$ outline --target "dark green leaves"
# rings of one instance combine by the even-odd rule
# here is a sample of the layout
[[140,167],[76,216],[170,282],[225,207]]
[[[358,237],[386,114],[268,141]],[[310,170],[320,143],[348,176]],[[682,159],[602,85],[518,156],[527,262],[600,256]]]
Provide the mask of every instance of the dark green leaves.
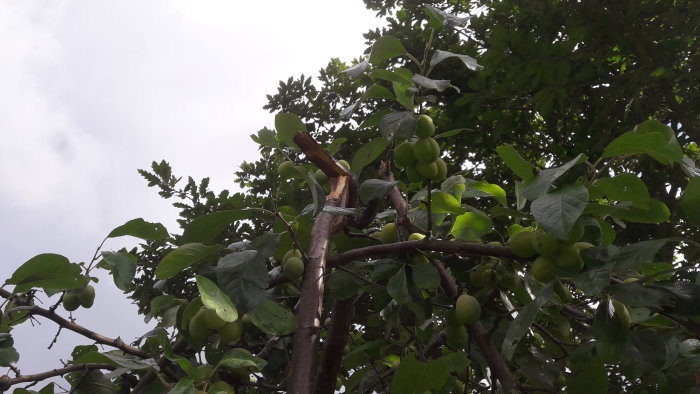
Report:
[[416,360],[415,356],[411,354],[402,359],[393,379],[391,391],[392,394],[407,394],[411,393],[422,394],[433,389],[438,389],[443,386],[448,376],[448,371],[444,357],[428,363],[422,363]]
[[221,285],[222,290],[232,299],[237,308],[239,313],[245,313],[253,309],[265,299],[266,295],[264,291],[267,287],[268,283],[268,275],[264,260],[256,250],[245,250],[244,251],[231,253],[220,259],[217,268],[217,280]]
[[501,352],[506,359],[511,359],[513,355],[518,342],[525,335],[536,318],[539,311],[552,297],[553,293],[553,282],[550,282],[537,292],[534,300],[520,311],[516,317],[509,326],[504,338]]
[[636,267],[641,264],[652,261],[658,250],[669,240],[665,239],[660,239],[641,242],[629,245],[623,248],[615,259],[615,265],[614,270],[617,272],[625,272]]
[[222,292],[216,283],[205,277],[198,275],[196,277],[197,285],[203,305],[210,309],[214,309],[219,318],[227,322],[232,322],[238,319],[238,313],[229,296]]
[[435,90],[441,92],[450,87],[454,89],[459,93],[460,89],[452,85],[449,80],[436,80],[430,79],[418,74],[413,76],[412,81],[416,84],[425,88]]
[[690,180],[685,190],[680,203],[681,208],[685,214],[688,221],[700,229],[700,177],[692,177]]
[[394,112],[384,115],[381,120],[379,126],[382,133],[383,137],[389,140],[395,139],[400,140],[404,140],[413,136],[417,122],[417,117],[412,111],[402,111],[400,112]]
[[608,392],[608,373],[601,361],[594,360],[586,363],[583,368],[572,371],[570,377],[567,377],[567,393],[574,394],[600,394]]
[[380,198],[384,196],[390,192],[397,183],[396,181],[392,182],[385,181],[378,179],[368,179],[361,184],[359,188],[359,194],[361,202],[366,203],[374,199]]
[[572,167],[580,162],[585,160],[585,155],[579,154],[577,157],[561,166],[554,168],[550,168],[543,170],[533,178],[524,182],[522,186],[522,192],[525,198],[529,200],[534,200],[547,192],[553,182],[565,173]]
[[307,131],[306,127],[299,117],[295,114],[289,113],[280,113],[275,116],[275,128],[277,132],[277,139],[289,147],[297,147],[293,139],[296,132],[305,132]]
[[216,368],[222,367],[226,367],[234,369],[239,368],[254,368],[261,371],[267,364],[266,360],[253,356],[242,349],[232,349],[223,355]]
[[384,60],[399,56],[406,53],[406,49],[397,38],[390,36],[381,36],[373,45],[369,58],[369,62],[373,64],[379,64]]
[[499,156],[503,161],[517,176],[526,181],[533,177],[534,166],[522,158],[512,145],[505,144],[495,148]]
[[252,218],[254,213],[252,211],[230,210],[223,211],[215,212],[200,216],[187,225],[181,239],[181,244],[192,243],[198,243],[209,244],[234,221]]
[[451,53],[453,52],[444,51],[437,49],[434,53],[430,61],[430,66],[431,68],[448,58],[456,57],[463,63],[471,70],[476,71],[482,70],[484,68],[480,65],[479,65],[475,59],[467,55],[459,54]]
[[66,290],[75,289],[84,285],[87,280],[81,273],[81,269],[78,264],[70,263],[66,257],[56,254],[40,254],[27,261],[14,272],[11,278],[6,281],[6,284],[12,284],[16,285],[14,292],[17,293],[26,291],[32,288],[41,288],[47,290]]
[[673,130],[668,126],[661,123],[655,120],[648,120],[636,126],[633,130],[623,134],[610,143],[604,150],[602,157],[611,157],[629,154],[647,154],[659,162],[663,164],[669,165],[674,162],[680,162],[683,158],[683,152],[675,137]]
[[351,171],[358,176],[360,175],[363,168],[376,160],[385,150],[388,144],[386,139],[382,138],[376,138],[360,147],[353,156],[351,162]]
[[220,245],[209,246],[199,243],[189,243],[181,246],[167,254],[161,261],[156,268],[156,279],[167,279],[177,274],[186,268],[195,264],[225,248]]
[[273,335],[286,335],[292,333],[296,328],[296,317],[289,311],[280,305],[273,301],[265,299],[250,312],[248,314],[253,324],[268,334]]
[[608,199],[622,202],[627,201],[631,201],[636,208],[647,209],[651,199],[648,191],[645,185],[636,175],[629,173],[623,173],[614,177],[601,179],[595,184],[604,191]]
[[8,367],[10,364],[15,363],[19,360],[19,354],[13,346],[14,345],[14,341],[10,333],[0,333],[0,367]]
[[573,227],[576,221],[583,211],[588,200],[588,191],[583,185],[570,185],[561,188],[551,193],[548,193],[534,200],[531,205],[531,211],[536,221],[543,227],[545,231],[561,239],[565,239]]
[[121,252],[102,252],[103,264],[106,268],[110,270],[115,284],[119,289],[126,292],[129,288],[135,275],[137,258],[129,253]]
[[126,223],[112,230],[107,237],[112,238],[123,236],[131,236],[146,240],[160,240],[168,237],[168,233],[165,227],[159,223],[153,223],[147,222],[141,218],[137,218],[129,221]]

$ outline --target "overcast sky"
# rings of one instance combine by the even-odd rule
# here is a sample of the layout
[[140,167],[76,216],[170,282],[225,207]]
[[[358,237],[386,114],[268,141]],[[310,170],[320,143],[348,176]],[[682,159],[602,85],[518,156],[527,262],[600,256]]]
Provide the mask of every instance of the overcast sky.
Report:
[[[211,177],[214,189],[233,188],[233,173],[243,160],[256,160],[258,151],[248,135],[265,126],[273,127],[273,116],[262,109],[266,94],[276,93],[277,81],[302,74],[315,75],[333,56],[347,62],[361,55],[365,46],[362,33],[381,24],[360,0],[228,1],[197,0],[185,1],[46,1],[8,0],[0,2],[0,176],[0,249],[3,253],[0,278],[8,278],[17,267],[35,255],[48,252],[62,254],[74,262],[89,261],[97,245],[111,229],[137,217],[160,222],[176,233],[176,211],[135,172],[139,168],[149,168],[152,160],[168,160],[178,176]],[[93,309],[74,312],[78,323],[110,337],[120,336],[128,343],[145,331],[144,322],[108,277],[102,277]],[[59,359],[68,360],[73,346],[90,341],[64,330],[55,349],[46,350],[56,331],[56,325],[40,318],[38,327],[25,323],[12,332],[21,355],[18,367],[27,375],[60,366]],[[109,241],[104,249],[117,250],[124,242]],[[57,301],[41,297],[47,307]],[[136,245],[136,239],[127,239],[129,245]]]

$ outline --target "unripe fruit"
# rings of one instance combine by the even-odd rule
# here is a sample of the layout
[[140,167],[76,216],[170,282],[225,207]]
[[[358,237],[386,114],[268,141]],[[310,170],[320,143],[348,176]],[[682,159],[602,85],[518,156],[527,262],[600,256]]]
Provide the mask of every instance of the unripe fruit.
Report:
[[577,242],[573,244],[575,245],[574,246],[580,250],[578,251],[582,251],[590,248],[594,248],[596,246],[592,244],[587,242]]
[[555,276],[554,273],[557,267],[556,261],[550,256],[539,256],[533,263],[531,267],[530,272],[536,279],[542,282],[548,282],[554,279]]
[[556,264],[561,267],[575,268],[579,270],[583,268],[584,263],[580,255],[579,249],[573,245],[562,245],[556,252]]
[[394,243],[398,241],[398,235],[396,225],[395,223],[386,223],[382,228],[380,232],[379,237],[382,243]]
[[230,342],[235,342],[239,340],[242,334],[243,330],[243,324],[240,319],[233,322],[226,323],[220,328],[217,331],[223,340]]
[[629,311],[626,306],[617,300],[611,300],[615,311],[615,315],[618,320],[621,324],[624,329],[629,329],[631,324],[631,316]]
[[285,161],[281,163],[280,163],[278,167],[278,173],[282,178],[287,179],[295,177],[297,174],[297,169],[296,171],[295,164],[291,161]]
[[216,330],[222,327],[226,322],[220,318],[214,309],[204,309],[202,313],[202,320],[205,326],[210,330]]
[[424,235],[420,233],[413,233],[409,235],[408,238],[409,241],[420,240],[425,238],[425,235]]
[[212,385],[207,393],[210,394],[235,394],[235,392],[232,386],[231,386],[227,383],[223,381],[219,381],[212,384]]
[[285,261],[283,265],[283,273],[286,278],[291,281],[295,281],[303,274],[304,270],[304,264],[302,260],[298,257],[292,256]]
[[542,255],[548,255],[554,253],[559,245],[559,240],[555,237],[549,234],[545,233],[537,232],[532,241],[532,245],[534,250],[538,253]]
[[3,375],[1,376],[0,377],[0,391],[4,392],[4,391],[8,390],[11,386],[11,378],[7,375]]
[[314,174],[314,177],[317,182],[321,185],[322,185],[326,184],[329,180],[328,176],[320,169],[317,169]]
[[481,307],[477,299],[470,295],[464,294],[459,296],[455,304],[455,316],[458,321],[464,324],[470,325],[475,323],[479,320],[481,312]]
[[89,308],[93,305],[95,297],[95,291],[94,287],[88,284],[78,294],[78,298],[81,306],[85,308]]
[[337,162],[340,166],[344,167],[347,171],[350,171],[351,166],[350,165],[346,160],[338,160]]
[[414,142],[406,141],[398,145],[394,150],[394,161],[398,167],[406,167],[416,162],[416,158],[413,149]]
[[80,301],[78,297],[78,294],[73,292],[65,292],[62,299],[64,309],[67,311],[73,311],[77,310],[80,305]]
[[422,176],[418,171],[415,165],[416,164],[412,164],[406,167],[406,175],[410,182],[415,183],[420,183],[422,182],[424,178]]
[[286,262],[287,259],[293,256],[300,258],[302,257],[301,251],[297,249],[289,249],[291,250],[287,251],[283,257],[282,261],[283,263]]
[[415,142],[413,146],[414,153],[416,158],[418,162],[425,163],[430,163],[435,161],[439,157],[440,149],[438,143],[432,138],[424,138]]
[[470,283],[474,286],[479,287],[483,287],[489,284],[493,276],[494,272],[493,268],[491,264],[485,264],[478,267],[470,272],[469,277]]
[[416,168],[418,172],[423,178],[427,179],[431,179],[437,176],[438,172],[438,168],[436,162],[431,162],[429,163],[417,163]]
[[577,221],[574,225],[572,229],[570,231],[567,237],[568,242],[573,243],[577,242],[578,241],[583,237],[585,229],[581,221]]
[[509,243],[512,251],[515,255],[520,257],[527,258],[532,257],[537,254],[533,247],[533,240],[535,236],[535,233],[528,231],[524,231],[515,234],[510,238]]
[[624,283],[629,283],[636,282],[640,279],[639,278],[633,277],[629,277],[623,280]]
[[437,175],[435,177],[431,178],[433,182],[438,183],[444,181],[446,178],[447,172],[447,168],[446,164],[442,158],[437,158],[439,159],[436,159],[435,163],[437,167],[438,171]]
[[204,317],[203,310],[201,310],[188,322],[188,330],[191,337],[196,340],[201,342],[205,340],[210,336],[211,332],[204,323]]
[[422,254],[416,254],[410,257],[411,264],[412,263],[417,265],[420,264],[426,264],[430,263],[428,257]]
[[455,311],[448,311],[447,318],[447,344],[451,347],[457,349],[463,349],[467,345],[468,339],[468,334],[466,329],[463,323],[459,322],[456,317]]
[[415,135],[420,138],[424,138],[431,137],[435,131],[435,127],[433,121],[431,117],[427,115],[421,115],[418,120],[416,128]]

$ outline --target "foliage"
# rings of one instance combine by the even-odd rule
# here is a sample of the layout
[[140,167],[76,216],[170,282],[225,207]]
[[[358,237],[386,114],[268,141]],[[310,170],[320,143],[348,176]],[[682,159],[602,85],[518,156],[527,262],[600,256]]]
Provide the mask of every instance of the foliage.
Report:
[[[240,392],[353,392],[430,393],[503,391],[578,392],[688,392],[695,388],[700,356],[700,284],[697,279],[699,168],[692,108],[697,93],[679,76],[698,55],[691,48],[697,39],[679,35],[680,15],[698,11],[690,5],[636,2],[636,7],[593,9],[577,2],[536,3],[523,7],[507,1],[478,3],[483,13],[470,19],[459,16],[470,8],[460,1],[447,8],[366,1],[389,19],[389,29],[367,34],[373,45],[351,68],[334,59],[322,73],[320,91],[306,78],[284,82],[266,107],[277,113],[274,130],[263,129],[250,137],[260,145],[261,161],[243,164],[238,180],[246,192],[214,194],[205,179],[198,184],[190,177],[183,189],[165,161],[140,174],[166,198],[177,198],[182,234],[171,233],[159,224],[136,218],[110,231],[105,239],[131,235],[145,242],[130,251],[97,251],[90,264],[78,264],[61,255],[41,254],[25,262],[6,282],[14,291],[0,290],[6,300],[0,331],[0,366],[13,366],[21,359],[12,339],[13,328],[41,316],[112,350],[90,345],[76,347],[67,366],[39,375],[0,378],[1,389],[64,374],[74,392],[214,392],[230,385]],[[61,316],[60,301],[47,310],[33,303],[37,291],[69,297],[91,288],[95,268],[109,270],[117,287],[134,299],[147,319],[156,319],[158,327],[133,344],[101,336]],[[628,30],[643,21],[660,30],[654,38]],[[669,52],[666,58],[644,56],[651,44]],[[425,115],[435,121],[436,135],[424,130]],[[445,161],[448,174],[424,170]],[[394,167],[397,146],[409,147]],[[276,169],[284,161],[291,161],[280,174]],[[617,30],[602,28],[613,19]],[[55,392],[52,383],[39,392]]]

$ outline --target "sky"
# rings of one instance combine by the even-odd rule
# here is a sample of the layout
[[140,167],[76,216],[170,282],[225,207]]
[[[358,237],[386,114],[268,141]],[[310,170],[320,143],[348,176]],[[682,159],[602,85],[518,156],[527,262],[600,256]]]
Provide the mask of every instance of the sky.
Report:
[[[241,162],[258,159],[256,146],[248,136],[263,127],[272,128],[274,115],[262,109],[268,94],[275,93],[279,81],[291,76],[314,75],[334,56],[348,62],[362,54],[364,47],[363,33],[382,24],[359,0],[274,0],[250,2],[203,0],[108,1],[104,0],[47,2],[35,0],[8,0],[0,2],[0,191],[0,278],[8,278],[23,262],[40,253],[59,253],[74,262],[89,262],[98,244],[112,229],[135,217],[162,223],[172,232],[177,232],[177,211],[140,177],[135,170],[149,168],[152,161],[167,160],[177,176],[210,177],[213,190],[235,189],[233,174]],[[109,337],[120,337],[128,343],[147,331],[147,325],[109,277],[100,272],[95,305],[91,310],[80,309],[72,314],[78,323]],[[54,323],[41,319],[33,324],[24,323],[12,332],[21,357],[17,364],[24,374],[36,373],[62,366],[73,347],[90,341],[64,330],[52,350],[46,350],[58,329]],[[138,240],[132,238],[107,241],[104,251],[137,244]],[[38,300],[47,308],[59,299],[40,296]]]

